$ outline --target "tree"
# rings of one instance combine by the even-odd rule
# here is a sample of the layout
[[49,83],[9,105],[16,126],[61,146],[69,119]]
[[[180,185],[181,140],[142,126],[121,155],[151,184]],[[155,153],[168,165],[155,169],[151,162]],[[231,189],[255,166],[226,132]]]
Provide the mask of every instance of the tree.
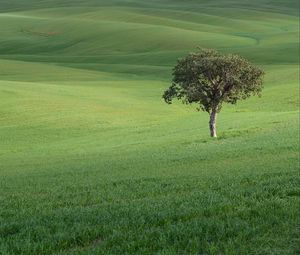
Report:
[[184,58],[179,60],[173,70],[173,76],[172,85],[164,92],[163,97],[166,103],[171,104],[174,98],[181,100],[183,103],[190,104],[194,103],[198,104],[197,109],[208,112],[210,116],[209,125],[211,137],[217,137],[216,126],[217,115],[220,111],[223,103],[227,103],[236,104],[238,100],[246,99],[252,95],[260,95],[262,88],[264,71],[255,66],[245,59],[237,55],[228,54],[224,55],[214,50],[206,49],[201,49],[197,52],[191,53]]

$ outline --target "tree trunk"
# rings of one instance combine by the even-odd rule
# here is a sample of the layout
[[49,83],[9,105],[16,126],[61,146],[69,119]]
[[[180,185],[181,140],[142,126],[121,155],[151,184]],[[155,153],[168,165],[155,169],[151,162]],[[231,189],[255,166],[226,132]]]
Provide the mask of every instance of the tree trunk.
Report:
[[210,133],[211,137],[217,138],[215,137],[217,137],[216,126],[217,113],[216,109],[213,109],[210,114],[210,119],[209,123]]

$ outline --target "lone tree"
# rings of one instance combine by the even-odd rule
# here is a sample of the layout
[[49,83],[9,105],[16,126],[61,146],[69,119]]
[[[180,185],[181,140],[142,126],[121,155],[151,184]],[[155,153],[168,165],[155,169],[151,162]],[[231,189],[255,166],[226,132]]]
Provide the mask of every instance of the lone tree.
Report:
[[195,53],[191,53],[184,58],[179,60],[173,70],[173,76],[172,85],[164,92],[163,97],[166,103],[171,104],[173,99],[176,98],[187,104],[198,103],[197,110],[202,110],[208,112],[210,116],[209,125],[211,137],[217,137],[216,126],[217,113],[221,110],[223,102],[234,104],[239,100],[248,98],[252,95],[260,95],[262,89],[263,77],[264,71],[255,66],[245,59],[237,55],[224,55],[214,50],[206,49],[202,49]]

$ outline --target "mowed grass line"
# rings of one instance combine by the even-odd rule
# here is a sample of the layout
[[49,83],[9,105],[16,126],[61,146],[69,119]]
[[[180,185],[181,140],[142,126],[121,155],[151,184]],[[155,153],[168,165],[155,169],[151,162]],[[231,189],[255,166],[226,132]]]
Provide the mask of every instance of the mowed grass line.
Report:
[[[150,254],[297,254],[299,250],[299,76],[298,21],[295,11],[298,4],[294,1],[252,1],[248,3],[237,1],[151,1],[81,1],[73,0],[48,2],[4,0],[0,6],[0,254]],[[265,85],[262,98],[252,98],[235,106],[225,106],[218,118],[219,138],[215,140],[208,138],[208,115],[178,103],[168,106],[161,99],[162,92],[169,85],[171,69],[178,58],[193,50],[195,46],[210,47],[241,54],[266,70]]]

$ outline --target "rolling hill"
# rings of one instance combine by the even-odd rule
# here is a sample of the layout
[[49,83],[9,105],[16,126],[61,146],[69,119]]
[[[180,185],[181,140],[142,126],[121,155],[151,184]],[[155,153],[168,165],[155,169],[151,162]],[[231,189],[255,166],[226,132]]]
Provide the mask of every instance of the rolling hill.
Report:
[[[268,0],[253,1],[221,0],[212,1],[180,0],[100,0],[27,0],[1,0],[0,5],[0,248],[0,254],[191,254],[297,254],[299,238],[299,11],[298,1]],[[225,106],[218,119],[219,138],[215,140],[208,138],[208,115],[181,104],[166,105],[161,98],[163,91],[169,86],[172,68],[177,59],[194,50],[199,46],[242,55],[264,69],[266,73],[262,98],[252,98],[233,106]]]

